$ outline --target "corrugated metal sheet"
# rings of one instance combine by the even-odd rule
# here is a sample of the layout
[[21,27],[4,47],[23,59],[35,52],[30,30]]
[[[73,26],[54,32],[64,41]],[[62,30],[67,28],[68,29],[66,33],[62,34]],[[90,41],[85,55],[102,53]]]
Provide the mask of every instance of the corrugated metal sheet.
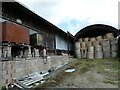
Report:
[[54,37],[50,35],[46,35],[45,38],[45,42],[44,43],[46,47],[47,45],[48,49],[54,49]]
[[31,35],[30,36],[30,44],[33,46],[38,46],[43,45],[48,47],[48,49],[54,49],[54,37],[49,35],[44,34],[40,34],[36,33]]
[[118,36],[118,29],[113,27],[109,25],[101,24],[92,24],[94,25],[87,26],[79,31],[74,37],[75,41],[76,41],[80,38],[91,37],[95,37],[107,34],[107,33],[111,33],[112,32],[116,38],[117,34]]
[[29,44],[29,34],[28,29],[13,23],[7,22],[3,22],[2,25],[2,41],[6,41],[11,42],[20,43]]
[[69,42],[69,50],[74,50],[73,46],[74,44]]
[[68,48],[67,39],[62,38],[60,35],[56,35],[56,49],[64,50],[68,50]]
[[30,44],[33,46],[39,46],[43,44],[44,44],[44,39],[43,35],[41,35],[36,33],[31,35],[30,36]]

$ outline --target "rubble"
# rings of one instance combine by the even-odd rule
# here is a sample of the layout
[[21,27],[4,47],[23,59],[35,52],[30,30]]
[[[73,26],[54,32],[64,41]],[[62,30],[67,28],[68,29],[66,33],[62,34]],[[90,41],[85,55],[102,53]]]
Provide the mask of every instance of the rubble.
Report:
[[[22,89],[27,88],[31,88],[35,86],[39,86],[37,85],[42,84],[46,81],[44,80],[53,73],[61,68],[67,64],[63,64],[65,65],[59,65],[58,67],[54,68],[54,69],[53,71],[51,67],[48,71],[38,72],[35,72],[31,74],[29,74],[25,76],[23,76],[23,77],[19,79],[15,79],[13,80],[14,84],[14,86],[15,86]],[[49,72],[50,69],[52,71]]]
[[[38,73],[40,72],[34,72],[36,73],[29,74],[25,76],[22,78],[18,79],[14,79],[14,85],[20,88],[31,88],[35,85],[36,86],[42,83],[43,83],[43,82],[45,78],[43,77],[49,74],[48,72]],[[34,85],[33,86],[33,84],[34,84]]]

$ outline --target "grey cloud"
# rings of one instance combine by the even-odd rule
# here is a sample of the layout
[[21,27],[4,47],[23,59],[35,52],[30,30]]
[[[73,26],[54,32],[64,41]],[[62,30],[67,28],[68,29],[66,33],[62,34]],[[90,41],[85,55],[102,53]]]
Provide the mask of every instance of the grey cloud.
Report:
[[[49,19],[51,16],[54,16],[57,12],[56,12],[59,6],[59,3],[54,1],[54,2],[52,1],[49,2],[47,1],[47,2],[44,1],[42,2],[41,0],[40,2],[31,2],[31,3],[26,4],[28,8],[32,9],[34,12],[47,19]],[[35,10],[35,11],[34,11]],[[58,12],[59,12],[59,11]]]

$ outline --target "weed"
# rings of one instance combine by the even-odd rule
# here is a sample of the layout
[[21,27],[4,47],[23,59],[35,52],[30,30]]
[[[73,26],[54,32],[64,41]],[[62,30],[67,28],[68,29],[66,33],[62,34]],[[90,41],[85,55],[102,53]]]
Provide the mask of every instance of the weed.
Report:
[[[105,75],[106,75],[107,79],[102,82],[107,83],[116,84],[116,82],[118,79],[118,73],[120,73],[120,72],[111,72],[111,69],[116,70],[120,70],[120,68],[118,68],[118,60],[116,59],[97,59],[93,60],[83,59],[75,59],[71,61],[70,61],[67,67],[64,68],[58,72],[55,76],[56,77],[52,77],[51,79],[51,77],[46,80],[46,82],[45,82],[41,85],[37,87],[43,88],[54,87],[58,85],[63,82],[64,79],[74,73],[66,73],[65,70],[68,69],[73,68],[77,70],[75,71],[81,72],[86,71],[90,68],[96,65],[97,67],[97,72],[102,74]],[[105,71],[106,68],[110,69],[110,71]]]
[[112,84],[117,84],[119,82],[117,80],[111,79],[107,79],[102,82]]

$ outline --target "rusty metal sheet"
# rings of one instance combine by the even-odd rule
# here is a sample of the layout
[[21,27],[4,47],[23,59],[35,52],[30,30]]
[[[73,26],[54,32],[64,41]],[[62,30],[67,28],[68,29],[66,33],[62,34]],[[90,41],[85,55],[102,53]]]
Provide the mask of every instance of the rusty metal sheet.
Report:
[[9,22],[3,22],[2,25],[2,41],[6,41],[11,42],[20,43],[29,44],[29,34],[28,29],[19,25]]

